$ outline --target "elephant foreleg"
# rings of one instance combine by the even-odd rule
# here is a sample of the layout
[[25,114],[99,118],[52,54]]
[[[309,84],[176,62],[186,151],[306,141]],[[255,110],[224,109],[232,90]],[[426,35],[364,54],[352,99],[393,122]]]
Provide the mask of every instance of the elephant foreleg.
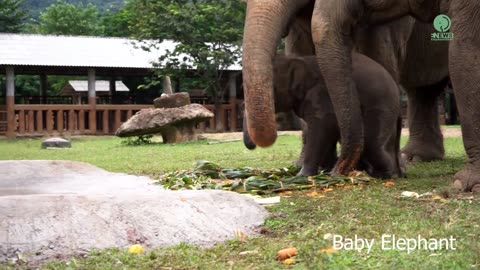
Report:
[[368,110],[364,112],[365,136],[365,149],[361,159],[362,159],[367,168],[365,168],[369,175],[379,178],[388,178],[397,177],[401,174],[400,171],[398,159],[398,152],[395,151],[395,144],[400,143],[397,139],[397,123],[398,115],[387,111],[375,110]]
[[336,161],[336,145],[340,135],[335,116],[332,114],[327,114],[320,118],[314,118],[307,120],[308,129],[305,133],[305,138],[306,142],[304,145],[304,160],[302,168],[298,175],[305,175],[309,176],[318,174],[318,169],[328,169],[333,167]]
[[404,159],[416,161],[430,161],[443,159],[445,152],[443,142],[443,136],[440,128],[438,116],[438,97],[446,84],[446,80],[440,83],[435,85],[413,89],[407,89],[408,97],[408,124],[410,133],[408,143],[401,151]]
[[298,167],[302,167],[304,162],[305,154],[306,137],[307,131],[307,126],[306,122],[302,119],[300,119],[301,124],[302,136],[301,134],[302,142],[302,146],[300,155],[295,164]]
[[475,193],[480,193],[480,103],[480,60],[480,52],[479,48],[480,42],[480,19],[475,11],[480,7],[480,2],[475,2],[474,7],[468,9],[461,9],[461,13],[458,20],[452,22],[455,37],[450,46],[449,51],[449,67],[461,123],[464,146],[468,157],[468,162],[464,168],[455,175],[455,179],[454,186],[463,191],[472,191]]

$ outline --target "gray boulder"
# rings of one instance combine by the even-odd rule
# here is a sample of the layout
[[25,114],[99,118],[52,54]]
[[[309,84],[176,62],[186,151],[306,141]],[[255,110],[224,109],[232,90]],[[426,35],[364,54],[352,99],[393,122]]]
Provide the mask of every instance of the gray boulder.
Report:
[[123,137],[136,136],[161,133],[164,143],[175,143],[199,139],[195,131],[195,125],[200,122],[213,118],[214,114],[200,104],[190,104],[177,108],[168,108],[144,109],[138,112],[120,127],[116,132],[116,136]]
[[53,137],[45,140],[42,143],[42,148],[71,148],[71,142],[65,139],[57,137]]

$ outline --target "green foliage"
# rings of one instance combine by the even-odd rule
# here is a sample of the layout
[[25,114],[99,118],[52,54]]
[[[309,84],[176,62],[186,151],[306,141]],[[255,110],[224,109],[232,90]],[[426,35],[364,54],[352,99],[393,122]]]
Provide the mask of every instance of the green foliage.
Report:
[[134,146],[147,145],[152,143],[152,141],[153,135],[139,135],[141,136],[133,137],[129,137],[122,141],[122,144],[125,145],[130,146]]
[[134,10],[130,27],[136,38],[143,40],[156,40],[153,44],[146,42],[141,45],[147,50],[158,45],[162,41],[167,39],[174,40],[177,44],[174,49],[161,56],[157,64],[163,75],[168,75],[178,78],[197,77],[202,80],[196,84],[202,88],[207,88],[212,92],[220,94],[223,90],[220,81],[223,70],[239,61],[241,52],[239,44],[242,38],[245,8],[243,3],[239,0],[213,0],[181,1],[161,0],[153,1],[131,0],[128,5]]
[[121,37],[128,37],[132,35],[129,27],[130,23],[133,19],[134,13],[133,15],[132,9],[131,2],[124,7],[120,9],[108,9],[103,16],[102,23],[105,29],[104,32],[104,36]]
[[85,6],[81,4],[76,5],[64,2],[63,0],[58,0],[56,3],[48,7],[40,16],[40,22],[31,26],[31,31],[38,33],[45,34],[81,35],[86,35],[99,36],[103,34],[104,30],[100,16],[100,15],[95,5],[89,4]]
[[202,160],[195,163],[193,170],[184,170],[171,172],[161,176],[157,183],[168,189],[174,190],[185,189],[219,189],[243,193],[266,194],[274,192],[281,192],[289,190],[299,190],[315,188],[327,188],[331,186],[342,186],[346,184],[353,184],[368,183],[372,178],[362,173],[356,174],[351,177],[337,176],[339,177],[331,176],[322,172],[314,177],[296,176],[300,168],[293,166],[267,170],[255,169],[251,167],[231,168],[222,168],[218,165],[208,161]]
[[25,19],[27,13],[26,10],[21,8],[22,0],[2,0],[0,3],[0,32],[6,32],[15,33],[20,32],[23,26],[23,22]]

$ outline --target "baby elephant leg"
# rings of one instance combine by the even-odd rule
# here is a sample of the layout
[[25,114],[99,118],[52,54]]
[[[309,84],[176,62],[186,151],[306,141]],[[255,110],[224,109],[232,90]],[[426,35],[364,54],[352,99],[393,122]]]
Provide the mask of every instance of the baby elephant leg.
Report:
[[319,167],[323,169],[327,169],[333,167],[336,161],[336,145],[340,136],[335,116],[332,114],[327,114],[320,118],[315,118],[307,119],[307,123],[306,142],[304,146],[304,160],[302,168],[299,174],[308,176],[317,175]]
[[374,177],[381,178],[390,178],[398,176],[399,168],[396,168],[398,164],[396,161],[398,157],[390,145],[397,134],[397,116],[389,112],[374,110],[364,112],[365,142],[365,149],[362,157],[367,165],[366,169],[368,174]]

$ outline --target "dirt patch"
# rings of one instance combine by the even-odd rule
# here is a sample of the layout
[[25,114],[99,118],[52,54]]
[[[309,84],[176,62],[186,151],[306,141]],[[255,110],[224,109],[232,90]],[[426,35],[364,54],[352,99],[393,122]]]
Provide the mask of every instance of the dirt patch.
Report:
[[[201,134],[201,137],[214,140],[223,140],[242,139],[242,132],[231,132],[227,133],[205,133]],[[463,134],[462,133],[460,128],[442,128],[442,132],[445,138],[446,137],[459,137]],[[299,136],[301,135],[301,131],[280,131],[278,136],[287,135],[294,135]],[[402,128],[402,135],[404,136],[408,136],[409,134],[408,128],[404,128],[403,130]]]

